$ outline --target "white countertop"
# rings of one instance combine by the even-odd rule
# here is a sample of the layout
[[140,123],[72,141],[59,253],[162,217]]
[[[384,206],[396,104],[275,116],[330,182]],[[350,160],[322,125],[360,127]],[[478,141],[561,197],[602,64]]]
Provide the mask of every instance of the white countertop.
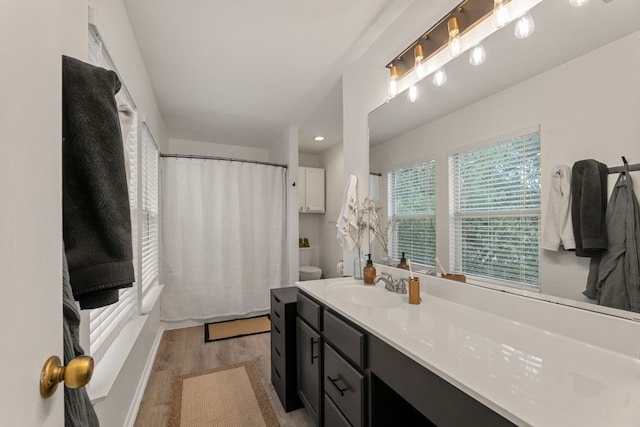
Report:
[[601,427],[640,426],[640,361],[629,357],[464,305],[423,293],[421,305],[408,305],[407,296],[387,292],[392,303],[367,306],[345,296],[346,292],[340,290],[363,282],[350,278],[296,282],[298,287],[324,304],[365,329],[482,403],[518,425],[545,426],[596,426]]

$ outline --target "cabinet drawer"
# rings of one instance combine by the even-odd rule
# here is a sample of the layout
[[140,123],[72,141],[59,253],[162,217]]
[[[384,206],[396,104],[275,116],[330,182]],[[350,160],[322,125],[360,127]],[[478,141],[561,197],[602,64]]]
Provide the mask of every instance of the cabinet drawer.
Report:
[[276,366],[272,364],[271,369],[271,382],[275,390],[278,394],[282,401],[286,394],[285,379],[282,375],[281,370],[276,367]]
[[321,306],[306,296],[298,292],[297,301],[297,312],[299,316],[306,320],[308,324],[317,330],[320,330],[321,318]]
[[285,347],[285,338],[284,331],[280,330],[276,325],[272,323],[271,328],[271,341],[272,345],[275,345],[280,350],[281,354]]
[[283,334],[285,327],[285,307],[283,304],[281,308],[277,308],[273,306],[271,307],[270,318],[271,323],[276,326]]
[[324,418],[325,426],[332,427],[351,427],[351,425],[329,397],[325,393],[324,400]]
[[334,347],[338,349],[351,360],[354,364],[363,369],[365,368],[365,334],[348,324],[330,312],[324,311],[323,316],[323,320],[324,336]]
[[364,396],[363,394],[365,390],[364,377],[335,351],[330,346],[324,343],[324,389],[331,399],[354,427],[359,427],[364,425]]
[[285,355],[283,350],[272,341],[271,351],[271,355],[272,365],[278,368],[278,369],[282,375],[285,375],[286,370]]

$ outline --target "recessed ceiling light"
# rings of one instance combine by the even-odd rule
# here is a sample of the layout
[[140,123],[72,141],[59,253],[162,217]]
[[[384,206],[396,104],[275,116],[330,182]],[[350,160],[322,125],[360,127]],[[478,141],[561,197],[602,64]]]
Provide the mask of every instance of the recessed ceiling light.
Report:
[[322,136],[317,136],[313,138],[315,139],[313,140],[318,141],[322,141],[326,139]]

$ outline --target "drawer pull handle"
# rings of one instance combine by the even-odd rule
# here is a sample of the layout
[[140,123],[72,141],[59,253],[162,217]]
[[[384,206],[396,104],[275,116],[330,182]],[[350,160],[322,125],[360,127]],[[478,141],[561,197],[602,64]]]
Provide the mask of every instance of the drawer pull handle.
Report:
[[311,363],[313,366],[314,360],[315,358],[316,360],[319,356],[320,355],[315,355],[314,357],[314,346],[316,343],[317,345],[319,341],[314,341],[314,339],[312,338],[310,338],[310,347]]
[[279,328],[274,324],[273,325],[273,326],[278,334],[279,334],[281,333]]
[[336,383],[341,380],[342,380],[339,376],[335,379],[334,379],[329,376],[327,376],[327,377],[331,383],[337,390],[340,394],[341,397],[344,396],[344,391],[348,390],[349,388],[348,386],[344,388],[342,388]]
[[282,301],[274,294],[273,296],[276,302],[279,303]]
[[281,317],[279,313],[275,310],[274,309],[274,314],[275,314],[277,318],[280,318]]
[[274,348],[275,352],[279,355],[277,356],[281,356],[281,354],[277,348],[275,346]]
[[278,377],[279,378],[281,378],[281,376],[277,368],[274,367],[274,370]]

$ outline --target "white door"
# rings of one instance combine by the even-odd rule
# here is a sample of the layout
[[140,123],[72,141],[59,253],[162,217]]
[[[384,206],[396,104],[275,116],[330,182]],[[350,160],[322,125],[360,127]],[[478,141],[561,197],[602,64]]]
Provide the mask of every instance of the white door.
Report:
[[61,165],[61,5],[63,0],[0,0],[0,9],[0,150],[0,327],[1,362],[3,369],[3,383],[0,389],[0,425],[22,427],[59,427],[64,425],[62,386],[51,398],[44,400],[39,393],[40,371],[46,359],[53,354],[62,358],[62,279],[61,256],[62,252]]

